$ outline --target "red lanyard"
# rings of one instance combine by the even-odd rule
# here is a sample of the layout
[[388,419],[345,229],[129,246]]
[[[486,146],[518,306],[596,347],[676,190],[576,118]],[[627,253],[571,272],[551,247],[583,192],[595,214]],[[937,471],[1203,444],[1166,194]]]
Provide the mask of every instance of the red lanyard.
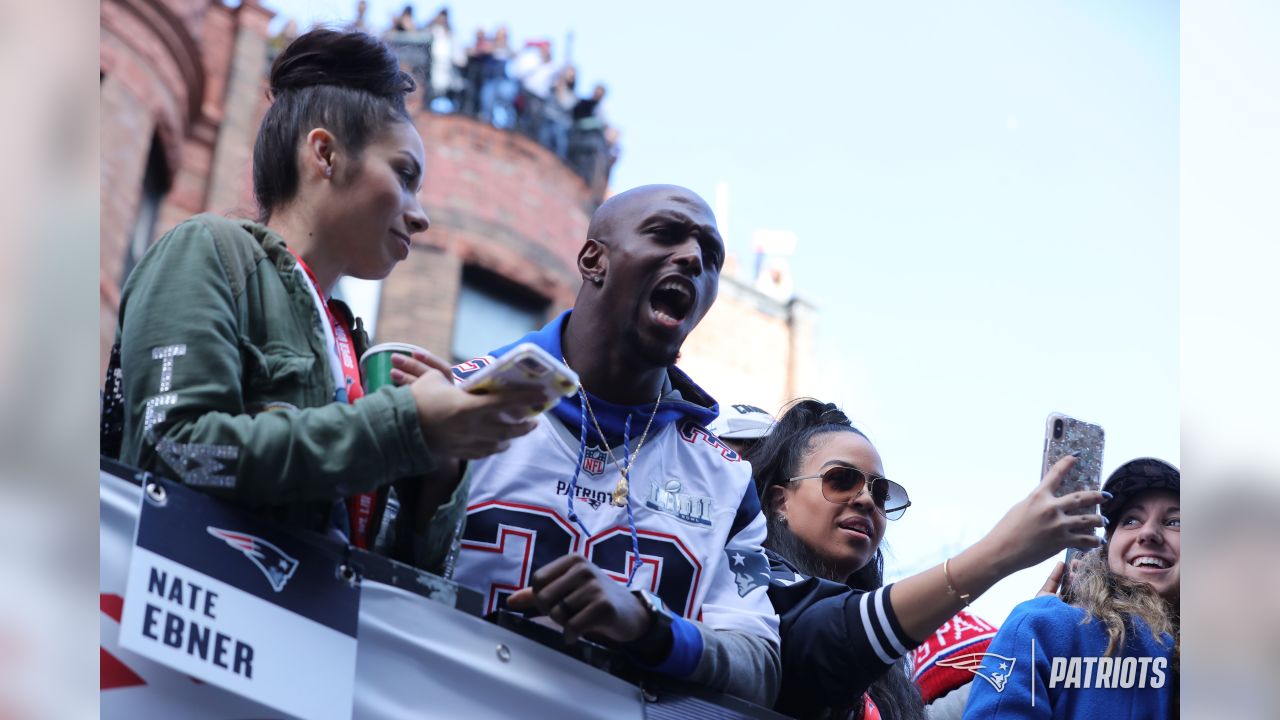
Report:
[[862,720],[883,720],[876,704],[872,700],[869,694],[863,694],[864,703]]
[[[321,298],[328,320],[328,324],[333,334],[338,358],[345,384],[345,395],[348,403],[353,403],[364,394],[351,336],[351,330],[339,316],[333,312],[329,300],[325,299],[317,279],[305,262],[295,253],[295,258]],[[375,492],[365,492],[347,499],[348,509],[352,531],[352,541],[357,548],[365,549],[368,545],[367,537],[375,503]]]
[[332,310],[330,305],[331,301],[326,299],[315,276],[303,260],[295,254],[294,257],[315,288],[317,293],[321,297],[334,339],[342,373],[346,384],[345,394],[349,403],[363,396],[359,367],[356,361],[350,330],[346,325]]

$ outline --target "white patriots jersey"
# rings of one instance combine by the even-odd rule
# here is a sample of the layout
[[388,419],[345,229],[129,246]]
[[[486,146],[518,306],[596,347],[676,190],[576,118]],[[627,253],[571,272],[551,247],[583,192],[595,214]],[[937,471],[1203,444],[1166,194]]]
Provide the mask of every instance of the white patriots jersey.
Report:
[[[629,475],[632,507],[639,540],[640,557],[635,557],[625,507],[612,506],[610,499],[621,473],[605,453],[589,445],[578,478],[573,505],[588,534],[568,518],[569,488],[579,452],[555,426],[556,418],[543,414],[532,432],[514,440],[507,451],[469,463],[464,483],[470,483],[466,524],[452,578],[485,594],[486,613],[503,606],[508,595],[530,584],[534,570],[567,553],[581,554],[624,584],[633,565],[640,563],[632,587],[646,589],[660,597],[672,612],[714,628],[740,630],[778,642],[778,620],[767,594],[770,576],[761,546],[766,532],[747,464],[705,428],[687,419],[668,425],[647,438]],[[622,461],[622,448],[614,448],[614,455]]]

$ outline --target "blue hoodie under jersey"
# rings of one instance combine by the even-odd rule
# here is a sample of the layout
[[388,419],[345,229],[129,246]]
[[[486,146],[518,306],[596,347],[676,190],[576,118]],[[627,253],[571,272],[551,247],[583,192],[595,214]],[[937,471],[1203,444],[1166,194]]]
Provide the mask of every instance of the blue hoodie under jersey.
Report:
[[[669,366],[668,373],[673,389],[679,392],[679,398],[667,397],[658,402],[656,412],[653,404],[647,403],[641,406],[629,406],[610,403],[587,391],[587,397],[599,427],[606,434],[604,441],[626,458],[630,452],[630,444],[649,421],[650,413],[654,413],[650,434],[656,434],[666,426],[688,417],[705,428],[719,415],[719,408],[715,400],[675,366]],[[690,622],[675,614],[668,612],[672,620],[673,645],[667,659],[651,669],[677,677],[687,676],[695,670],[703,649],[701,636]],[[561,340],[564,327],[572,310],[566,310],[540,330],[528,334],[514,342],[489,352],[496,359],[522,343],[533,343],[556,358],[564,358]],[[578,394],[563,399],[548,412],[580,436],[580,443],[584,445],[599,435],[591,422],[584,422],[582,402]],[[749,486],[741,504],[730,537],[734,535],[761,511],[754,489]],[[569,509],[571,521],[578,522],[571,503]]]
[[[681,399],[663,399],[659,404],[650,433],[655,433],[667,425],[687,417],[705,427],[714,421],[720,412],[716,401],[677,367],[671,365],[668,369],[673,388],[681,393]],[[627,406],[610,403],[588,392],[592,410],[611,446],[620,445],[628,417],[634,430],[643,428],[653,410],[653,403],[637,406]],[[564,326],[572,310],[566,310],[544,327],[490,353],[494,357],[500,357],[517,345],[527,342],[534,343],[557,359],[563,358],[561,339]],[[562,400],[549,412],[573,430],[578,430],[582,421],[581,405],[574,396]],[[595,435],[595,429],[588,424],[588,434]]]

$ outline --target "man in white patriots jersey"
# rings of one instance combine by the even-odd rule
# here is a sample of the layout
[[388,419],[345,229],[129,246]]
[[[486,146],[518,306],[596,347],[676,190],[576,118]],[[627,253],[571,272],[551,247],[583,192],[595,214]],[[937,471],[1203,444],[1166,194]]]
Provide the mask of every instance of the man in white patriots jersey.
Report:
[[[568,639],[584,635],[617,646],[651,669],[769,706],[773,702],[780,674],[778,620],[768,598],[769,568],[761,548],[766,529],[747,463],[706,429],[719,413],[716,402],[674,365],[680,346],[714,302],[725,251],[712,211],[698,195],[676,186],[645,186],[612,197],[595,212],[577,262],[584,281],[574,306],[543,329],[512,343],[533,342],[565,361],[581,377],[581,390],[538,419],[537,427],[499,454],[469,463],[455,497],[435,511],[435,523],[447,523],[465,501],[467,518],[453,570],[453,579],[484,592],[488,608],[541,612],[563,627]],[[454,368],[460,379],[484,366],[506,348]]]

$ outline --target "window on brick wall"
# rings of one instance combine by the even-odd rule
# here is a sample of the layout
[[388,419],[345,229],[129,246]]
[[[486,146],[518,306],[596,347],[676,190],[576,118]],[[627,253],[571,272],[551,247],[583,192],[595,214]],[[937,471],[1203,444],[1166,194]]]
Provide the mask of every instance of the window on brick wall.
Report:
[[158,134],[153,134],[143,178],[139,204],[131,235],[128,239],[124,269],[120,282],[122,287],[127,278],[148,248],[154,236],[160,205],[169,188],[169,173],[162,146]]
[[464,269],[455,318],[451,352],[456,363],[488,353],[492,349],[508,344],[531,331],[540,328],[545,324],[549,301],[520,286],[479,268],[468,267]]

